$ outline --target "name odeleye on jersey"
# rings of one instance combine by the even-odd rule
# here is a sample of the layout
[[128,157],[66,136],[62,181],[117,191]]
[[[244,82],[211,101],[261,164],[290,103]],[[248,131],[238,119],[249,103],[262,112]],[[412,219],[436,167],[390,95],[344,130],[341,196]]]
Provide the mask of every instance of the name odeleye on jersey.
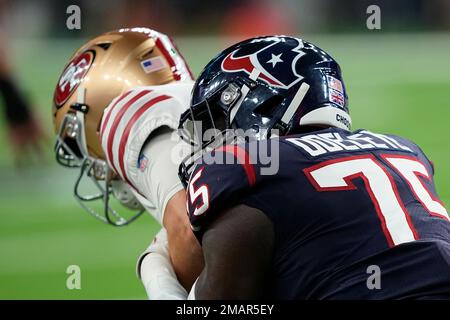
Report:
[[176,310],[176,315],[201,315],[206,318],[210,315],[214,314],[223,315],[271,315],[274,307],[274,305],[264,304],[221,304],[217,306],[190,306],[187,304],[183,304],[182,306],[178,306]]
[[335,132],[333,133],[312,134],[294,138],[288,138],[285,140],[301,148],[313,157],[320,156],[326,153],[372,149],[391,149],[412,152],[412,150],[392,137],[385,135],[371,132],[366,130],[364,130],[345,136]]

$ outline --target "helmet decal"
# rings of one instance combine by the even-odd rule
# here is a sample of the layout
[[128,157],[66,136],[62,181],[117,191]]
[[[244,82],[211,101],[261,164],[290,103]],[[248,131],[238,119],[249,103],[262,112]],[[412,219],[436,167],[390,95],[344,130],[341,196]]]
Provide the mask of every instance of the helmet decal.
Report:
[[343,86],[341,81],[332,76],[328,75],[326,76],[328,87],[328,92],[330,101],[334,103],[343,108],[345,105],[345,98]]
[[[164,57],[169,65],[172,72],[175,80],[178,81],[193,80],[194,77],[191,71],[184,58],[180,52],[175,44],[170,37],[164,34],[152,29],[143,27],[137,27],[133,28],[124,28],[119,30],[118,32],[135,32],[147,34],[148,36],[154,38],[156,46]],[[146,68],[145,65],[142,65],[146,73],[156,71],[166,67],[165,65],[158,70],[150,68],[151,69]],[[165,62],[157,61],[155,63],[160,64]],[[142,62],[148,64],[148,60]]]
[[70,97],[76,89],[87,73],[94,60],[95,56],[94,51],[86,51],[72,59],[72,60],[63,72],[59,79],[55,90],[54,99],[55,104],[57,108],[61,107]]
[[[250,75],[257,70],[257,77],[272,86],[284,89],[288,89],[304,78],[296,72],[296,65],[298,60],[306,53],[302,51],[303,43],[299,38],[294,40],[298,42],[298,46],[290,50],[286,50],[286,47],[282,38],[275,37],[270,39],[269,44],[256,52],[242,56],[237,56],[239,49],[232,52],[227,55],[222,62],[221,68],[225,72],[231,73],[236,72],[244,72]],[[260,39],[255,39],[254,42],[261,41]],[[286,69],[286,64],[291,67]]]

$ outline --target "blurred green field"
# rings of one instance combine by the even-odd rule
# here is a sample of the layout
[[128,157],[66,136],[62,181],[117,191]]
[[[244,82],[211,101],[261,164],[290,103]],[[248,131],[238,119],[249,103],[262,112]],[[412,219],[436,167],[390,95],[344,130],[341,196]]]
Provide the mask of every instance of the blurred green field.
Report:
[[[145,299],[146,295],[134,272],[136,258],[147,246],[158,229],[157,224],[147,215],[128,227],[117,229],[96,221],[79,208],[72,197],[74,174],[54,165],[49,142],[47,160],[34,165],[32,157],[24,160],[29,164],[22,170],[13,169],[3,121],[0,130],[0,266],[0,299]],[[435,34],[383,35],[376,32],[357,36],[305,36],[307,40],[314,42],[328,51],[341,63],[349,95],[354,128],[365,128],[379,132],[399,134],[417,142],[436,165],[436,182],[441,199],[448,205],[450,201],[450,137],[448,120],[450,116],[450,34]],[[53,89],[59,74],[70,55],[83,41],[55,41],[34,39],[12,41],[12,50],[19,79],[39,110],[43,120],[51,133],[50,107]],[[197,75],[207,61],[227,43],[217,39],[199,38],[183,38],[176,41]],[[81,290],[67,290],[66,285],[66,267],[72,264],[81,266]]]

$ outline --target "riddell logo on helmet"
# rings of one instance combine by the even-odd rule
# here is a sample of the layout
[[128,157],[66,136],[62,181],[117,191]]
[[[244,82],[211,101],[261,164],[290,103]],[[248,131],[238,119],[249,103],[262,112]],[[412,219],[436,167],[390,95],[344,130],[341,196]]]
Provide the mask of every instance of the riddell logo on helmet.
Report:
[[70,97],[87,73],[94,60],[95,55],[93,51],[86,51],[73,59],[66,68],[62,74],[57,84],[54,97],[54,101],[57,107],[61,107]]

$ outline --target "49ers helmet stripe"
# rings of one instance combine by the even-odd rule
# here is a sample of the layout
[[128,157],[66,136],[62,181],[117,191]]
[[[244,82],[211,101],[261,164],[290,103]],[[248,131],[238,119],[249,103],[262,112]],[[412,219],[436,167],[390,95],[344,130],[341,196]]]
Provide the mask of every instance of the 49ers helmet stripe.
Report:
[[184,72],[188,73],[190,77],[190,80],[194,80],[194,76],[187,63],[184,57],[179,51],[176,45],[170,37],[168,37],[168,41],[169,40],[171,45],[178,54],[182,70],[186,70]]
[[161,39],[158,38],[155,43],[156,45],[160,50],[163,55],[167,61],[168,62],[173,74],[175,80],[177,81],[181,80],[181,77],[179,73],[177,72],[175,63],[170,54],[162,42]]
[[[159,49],[169,65],[174,77],[175,81],[180,81],[187,80],[186,74],[188,74],[191,80],[193,79],[192,74],[190,70],[187,66],[183,57],[179,53],[173,45],[171,40],[167,37],[159,36],[155,41],[155,46]],[[172,56],[176,54],[179,57]]]
[[135,112],[131,118],[128,122],[123,132],[122,136],[120,140],[119,149],[119,165],[120,169],[123,174],[122,178],[126,181],[131,185],[132,185],[128,177],[124,163],[124,159],[125,147],[132,128],[136,123],[139,118],[150,108],[154,105],[160,102],[172,98],[166,95],[161,95],[151,99],[147,102]]

